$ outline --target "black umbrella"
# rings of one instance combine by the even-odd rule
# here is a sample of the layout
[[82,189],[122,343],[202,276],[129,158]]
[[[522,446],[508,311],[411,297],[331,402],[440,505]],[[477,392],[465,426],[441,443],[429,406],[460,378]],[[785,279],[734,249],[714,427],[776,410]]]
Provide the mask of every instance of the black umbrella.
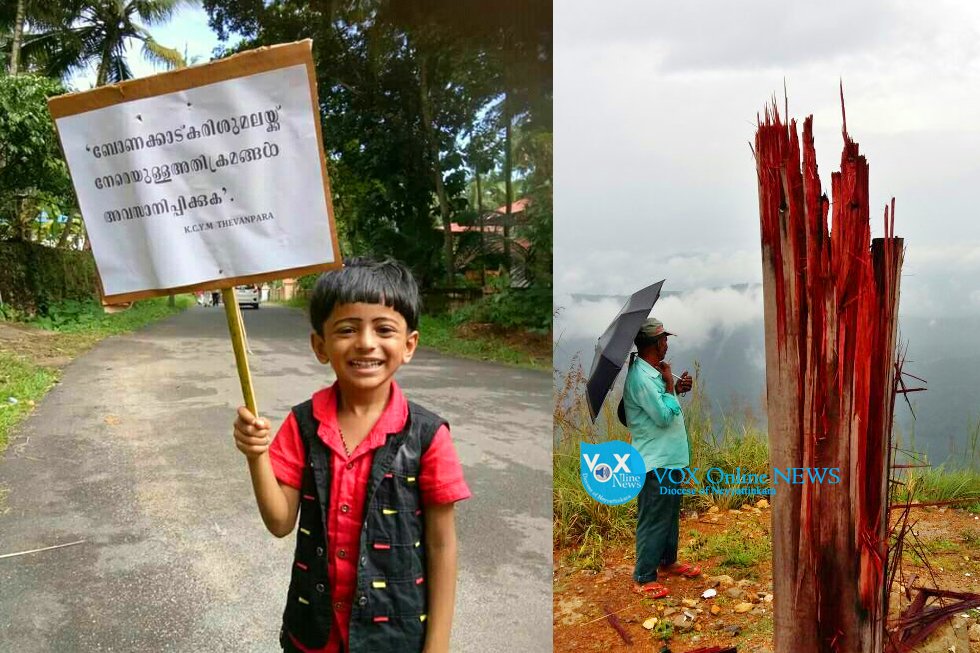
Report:
[[595,420],[605,398],[626,361],[636,336],[659,297],[664,280],[634,292],[609,326],[598,340],[593,361],[587,382],[587,400],[592,420]]

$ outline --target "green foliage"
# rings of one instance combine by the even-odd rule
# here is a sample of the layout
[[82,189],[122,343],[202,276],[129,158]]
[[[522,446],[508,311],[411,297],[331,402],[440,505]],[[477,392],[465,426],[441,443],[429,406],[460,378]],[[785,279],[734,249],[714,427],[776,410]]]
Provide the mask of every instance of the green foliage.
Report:
[[66,300],[76,300],[81,301],[94,299],[96,292],[96,276],[94,262],[90,252],[58,249],[27,242],[0,242],[0,290],[5,306],[9,305],[11,309],[26,314],[45,313],[48,306]]
[[0,453],[6,448],[9,434],[12,428],[32,410],[31,403],[40,399],[56,380],[57,376],[54,371],[33,364],[10,353],[0,352]]
[[530,200],[526,213],[528,224],[521,230],[531,243],[526,262],[529,279],[534,283],[550,287],[552,283],[553,251],[553,195],[552,178],[553,137],[551,131],[525,131],[518,143],[519,166],[526,179],[526,189],[523,194]]
[[66,164],[62,156],[53,123],[47,109],[46,98],[65,93],[66,89],[60,82],[35,75],[0,76],[0,240],[15,238],[27,240],[32,238],[38,216],[43,209],[52,217],[74,210],[75,200]]
[[[467,182],[475,168],[485,174],[502,169],[502,134],[507,122],[540,130],[550,130],[551,100],[551,11],[539,3],[477,1],[461,11],[454,5],[376,0],[305,4],[287,1],[203,0],[212,27],[222,36],[234,31],[247,37],[242,49],[311,37],[316,44],[315,65],[338,231],[343,255],[394,256],[412,268],[424,289],[443,282],[449,263],[444,244],[446,221],[472,221],[476,205],[467,201]],[[536,278],[550,279],[550,228],[533,230],[533,238],[543,238],[535,268]]]
[[47,330],[67,331],[84,327],[97,319],[102,310],[98,303],[93,300],[81,301],[68,299],[48,305],[43,313],[37,315],[28,321]]
[[925,542],[925,546],[926,550],[932,553],[949,552],[957,550],[959,548],[958,544],[947,538],[943,537]]
[[19,309],[11,304],[2,304],[0,307],[0,320],[7,321],[23,321],[30,318],[30,315]]
[[674,627],[672,622],[665,618],[663,618],[658,620],[651,631],[651,636],[654,640],[658,640],[664,642],[669,641],[673,636]]
[[551,288],[541,286],[533,286],[529,288],[505,288],[453,312],[452,320],[456,325],[468,322],[489,323],[506,328],[518,328],[531,329],[545,334],[551,329],[553,304]]
[[167,297],[160,297],[136,302],[131,308],[115,313],[106,313],[102,306],[95,300],[66,300],[50,304],[44,312],[34,317],[28,321],[44,329],[66,333],[91,332],[104,336],[132,331],[144,325],[176,312],[183,310],[195,302],[191,295],[180,295],[176,297],[175,307],[169,307]]
[[309,302],[309,297],[306,295],[297,295],[285,301],[277,302],[288,307],[302,309],[308,316]]
[[[580,565],[582,560],[601,560],[601,554],[607,543],[629,541],[635,534],[636,507],[634,502],[619,506],[610,506],[597,501],[587,494],[581,482],[578,443],[565,440],[554,450],[553,477],[553,535],[557,548],[572,548],[573,553],[567,562]],[[594,563],[586,566],[595,568]]]
[[314,273],[301,276],[297,280],[297,286],[307,293],[312,291],[321,273]]

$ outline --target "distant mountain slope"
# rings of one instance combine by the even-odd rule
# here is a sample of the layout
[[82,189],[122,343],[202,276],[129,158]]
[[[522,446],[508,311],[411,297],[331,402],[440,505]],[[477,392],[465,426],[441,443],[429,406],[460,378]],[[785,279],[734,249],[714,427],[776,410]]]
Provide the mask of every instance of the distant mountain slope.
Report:
[[[902,395],[896,398],[895,424],[905,446],[912,440],[917,449],[926,453],[934,464],[948,461],[959,464],[966,462],[964,455],[970,448],[970,435],[980,420],[980,317],[934,318],[904,317],[900,319],[900,339],[908,345],[904,370],[924,379],[929,390],[908,395],[916,414],[914,421]],[[764,422],[764,333],[761,319],[749,325],[736,328],[727,333],[718,327],[712,330],[712,338],[699,347],[687,347],[682,334],[672,341],[669,357],[675,370],[693,369],[694,361],[700,362],[703,383],[715,414],[744,413],[746,406]],[[554,365],[557,370],[566,371],[577,352],[587,373],[594,353],[595,340],[579,338],[561,340],[556,344]],[[923,386],[919,381],[906,377],[908,387]],[[980,464],[979,451],[975,463]]]

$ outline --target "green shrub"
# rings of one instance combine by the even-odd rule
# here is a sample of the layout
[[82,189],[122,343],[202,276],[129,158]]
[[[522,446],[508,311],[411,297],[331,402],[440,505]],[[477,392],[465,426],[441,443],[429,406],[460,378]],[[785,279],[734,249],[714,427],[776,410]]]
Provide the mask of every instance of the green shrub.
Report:
[[44,329],[66,333],[92,332],[106,335],[131,331],[167,315],[187,308],[194,300],[191,295],[177,295],[174,307],[168,306],[168,298],[160,297],[135,302],[130,308],[116,313],[106,313],[100,304],[94,300],[65,300],[48,305],[43,312],[25,320]]
[[3,298],[5,317],[9,306],[25,314],[45,313],[50,305],[67,300],[94,301],[96,296],[96,274],[92,253],[72,250],[57,249],[33,243],[21,242],[0,242],[0,294]]
[[511,288],[507,287],[453,312],[452,317],[453,322],[458,325],[467,322],[490,323],[506,328],[522,328],[546,332],[551,329],[553,308],[552,289],[547,287]]

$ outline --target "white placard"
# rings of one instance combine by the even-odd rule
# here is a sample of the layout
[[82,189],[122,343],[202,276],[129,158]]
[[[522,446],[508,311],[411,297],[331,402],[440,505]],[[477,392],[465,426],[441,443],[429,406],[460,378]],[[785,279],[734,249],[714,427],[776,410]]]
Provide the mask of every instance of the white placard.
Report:
[[299,64],[124,102],[55,119],[106,296],[191,286],[225,280],[332,263],[335,255],[317,126],[307,65]]

